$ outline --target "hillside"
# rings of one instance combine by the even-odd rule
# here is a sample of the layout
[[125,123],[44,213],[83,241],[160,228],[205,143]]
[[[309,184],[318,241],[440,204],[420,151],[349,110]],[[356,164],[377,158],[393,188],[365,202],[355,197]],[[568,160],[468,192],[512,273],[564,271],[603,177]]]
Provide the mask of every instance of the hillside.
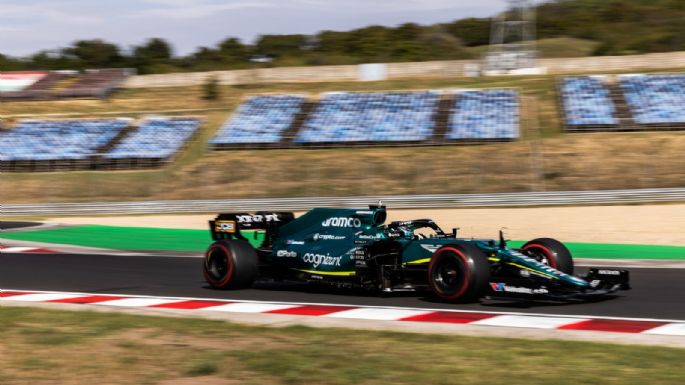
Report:
[[[370,62],[398,62],[478,58],[488,47],[491,24],[490,18],[469,18],[441,24],[423,25],[408,23],[395,27],[388,27],[375,25],[349,31],[322,31],[314,36],[298,35],[263,35],[253,44],[247,44],[229,36],[213,47],[203,47],[185,57],[174,57],[172,43],[156,38],[128,50],[102,40],[81,40],[66,48],[40,52],[28,58],[17,59],[0,55],[0,70],[73,69],[104,67],[135,67],[141,74],[174,72],[236,69],[266,66],[289,66],[354,64]],[[538,34],[542,57],[557,57],[591,55],[616,55],[685,50],[685,0],[554,0],[537,7]],[[256,56],[273,58],[272,63],[256,63],[250,60]]]

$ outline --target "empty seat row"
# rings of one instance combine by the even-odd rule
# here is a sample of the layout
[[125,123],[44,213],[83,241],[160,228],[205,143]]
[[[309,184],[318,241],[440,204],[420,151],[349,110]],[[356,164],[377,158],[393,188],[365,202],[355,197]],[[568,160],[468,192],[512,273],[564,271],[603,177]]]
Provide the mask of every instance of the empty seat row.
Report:
[[461,92],[457,95],[450,118],[449,127],[447,134],[447,139],[472,139],[476,140],[505,139],[519,138],[519,104],[517,91],[511,90],[474,90]]
[[14,129],[0,135],[0,160],[7,161],[50,160],[83,160],[96,153],[98,149],[111,141],[125,128],[129,126],[131,119],[119,119],[73,120],[56,121],[32,120],[21,121]]
[[176,118],[158,117],[145,120],[136,131],[129,135],[114,147],[110,152],[104,156],[108,159],[158,159],[163,160],[167,159],[178,152],[200,127],[200,120],[196,118]]
[[284,131],[290,127],[305,101],[305,97],[292,95],[282,96],[258,96],[251,98],[245,103],[240,106],[232,117],[209,143],[216,145],[252,143],[277,143],[281,141]]
[[114,139],[124,134],[123,130],[131,125],[132,119],[123,118],[113,119],[47,121],[43,120],[29,120],[20,122],[15,128],[0,135],[0,161],[47,161],[70,160],[86,160],[95,155],[104,155],[104,158],[112,160],[123,159],[150,159],[165,160],[178,152],[200,127],[199,118],[179,117],[156,117],[143,120],[139,127],[126,135],[120,142],[116,143]]
[[617,117],[616,108],[610,96],[609,90],[605,86],[601,77],[593,76],[584,76],[580,77],[568,77],[561,80],[561,94],[566,125],[577,126],[610,125],[616,125],[619,123]]
[[300,143],[343,142],[423,141],[429,139],[434,130],[434,119],[440,95],[434,92],[395,92],[373,93],[341,93],[327,93],[319,103],[303,127],[296,139]]
[[627,103],[637,124],[664,124],[685,123],[685,79],[685,75],[622,75],[619,79]]

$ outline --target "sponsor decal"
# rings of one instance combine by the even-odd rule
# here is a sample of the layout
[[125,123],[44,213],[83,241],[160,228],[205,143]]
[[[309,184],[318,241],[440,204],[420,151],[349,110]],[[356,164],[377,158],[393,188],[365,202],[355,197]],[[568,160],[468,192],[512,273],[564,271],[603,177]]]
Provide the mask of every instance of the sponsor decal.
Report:
[[331,257],[330,254],[323,255],[323,254],[306,253],[303,258],[303,261],[307,263],[311,263],[313,266],[315,268],[321,265],[330,266],[340,266],[340,264],[342,257]]
[[492,290],[496,291],[497,292],[503,292],[506,285],[504,284],[506,283],[490,283]]
[[289,245],[303,245],[305,244],[304,241],[287,240],[286,244],[287,243]]
[[357,237],[357,239],[364,240],[378,240],[383,238],[382,234],[378,233],[377,234],[371,235],[358,234]]
[[334,218],[329,218],[323,221],[322,224],[323,227],[329,227],[350,228],[360,228],[362,225],[360,218],[336,217],[332,217]]
[[621,273],[620,271],[614,270],[599,270],[598,269],[597,274],[602,275],[620,275]]
[[215,224],[215,232],[231,233],[235,233],[236,231],[236,225],[235,221],[216,221]]
[[344,236],[328,234],[324,234],[316,233],[313,237],[314,241],[325,240],[343,240],[347,238]]
[[490,285],[493,291],[500,292],[506,292],[522,294],[546,294],[550,292],[547,289],[543,288],[534,289],[525,287],[509,286],[504,283],[497,283],[491,282]]
[[283,250],[279,250],[276,252],[276,256],[278,257],[285,258],[295,258],[297,257],[297,253],[293,251]]
[[355,262],[355,266],[360,267],[367,267],[367,262],[366,264],[367,257],[367,253],[366,249],[362,248],[357,248],[353,249],[353,252],[349,259],[356,261]]
[[265,215],[237,215],[236,218],[238,221],[238,223],[253,223],[274,222],[280,222],[280,218],[279,218],[278,214],[267,214]]
[[602,282],[599,280],[592,280],[590,283],[591,287],[595,288]]
[[372,215],[373,213],[373,211],[356,211],[356,214],[361,215]]
[[426,244],[422,244],[421,247],[430,252],[433,253],[438,249],[440,248],[440,245],[434,245]]

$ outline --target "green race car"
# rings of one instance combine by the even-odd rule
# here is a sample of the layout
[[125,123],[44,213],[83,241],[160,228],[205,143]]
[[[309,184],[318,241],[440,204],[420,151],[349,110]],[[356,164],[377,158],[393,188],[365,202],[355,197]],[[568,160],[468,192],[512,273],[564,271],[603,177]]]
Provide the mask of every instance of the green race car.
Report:
[[[430,219],[386,223],[386,208],[380,204],[366,209],[315,208],[296,219],[292,212],[270,212],[221,214],[209,225],[214,242],[205,253],[203,269],[207,282],[215,289],[240,289],[248,287],[258,280],[294,281],[331,284],[343,287],[367,288],[386,292],[431,290],[441,300],[457,302],[475,301],[486,296],[542,298],[557,300],[595,298],[629,288],[629,273],[624,270],[591,268],[586,276],[573,276],[574,264],[571,254],[563,244],[553,239],[543,238],[532,240],[519,249],[509,248],[501,231],[499,240],[459,238],[456,229],[447,234]],[[248,243],[249,238],[259,239],[257,248]]]

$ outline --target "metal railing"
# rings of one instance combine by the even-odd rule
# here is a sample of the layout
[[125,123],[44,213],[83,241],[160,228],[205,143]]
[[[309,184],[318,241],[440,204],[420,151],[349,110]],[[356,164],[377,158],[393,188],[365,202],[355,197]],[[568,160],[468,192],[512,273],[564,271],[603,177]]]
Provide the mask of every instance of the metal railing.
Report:
[[273,210],[302,211],[317,207],[364,207],[381,201],[391,209],[429,208],[490,207],[504,207],[568,205],[621,204],[685,201],[685,188],[667,188],[661,189],[543,192],[476,194],[389,196],[325,197],[279,198],[214,200],[159,201],[28,204],[3,204],[0,209],[1,216],[43,216],[68,215],[137,214],[208,213],[240,211],[268,211]]

